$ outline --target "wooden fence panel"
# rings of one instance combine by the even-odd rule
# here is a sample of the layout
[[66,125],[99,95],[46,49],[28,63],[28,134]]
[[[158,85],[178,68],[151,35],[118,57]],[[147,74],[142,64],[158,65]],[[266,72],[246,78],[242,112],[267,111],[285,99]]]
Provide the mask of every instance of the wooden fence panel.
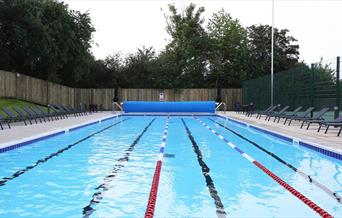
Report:
[[93,98],[92,89],[79,88],[75,88],[75,92],[74,96],[75,102],[75,107],[79,108],[82,103],[82,105],[86,104],[87,106],[92,103],[93,103]]
[[74,89],[69,87],[54,83],[50,82],[49,81],[47,85],[48,95],[48,103],[51,104],[59,104],[69,106],[75,107],[74,98]]
[[222,96],[222,100],[227,104],[227,110],[232,110],[234,102],[239,102],[241,106],[242,102],[242,90],[240,89],[222,89],[221,92]]
[[114,90],[115,89],[93,89],[93,103],[98,105],[99,108],[101,108],[101,107],[106,110],[110,110],[112,107],[112,102],[114,95],[113,96]]
[[16,97],[16,74],[11,72],[4,71],[0,71],[0,97]]
[[164,92],[164,100],[167,101],[175,101],[175,90],[173,89],[165,89]]
[[21,74],[20,73],[19,78],[17,75],[16,84],[16,97],[20,99],[22,99],[41,104],[47,104],[48,91],[47,88],[47,83],[46,81],[35,78]]
[[158,89],[119,89],[119,100],[122,101],[130,100],[131,101],[159,101],[159,96],[160,90]]
[[[112,100],[114,96],[114,89],[95,89],[73,88],[23,75],[4,71],[0,71],[0,97],[14,97],[42,104],[56,104],[69,105],[75,107],[80,107],[80,104],[84,104],[88,105],[92,103],[102,107],[104,109],[111,109]],[[164,92],[164,101],[215,101],[217,96],[217,89],[203,89],[167,89],[163,90],[157,89],[119,89],[118,92],[119,101],[124,101],[128,100],[133,101],[159,101],[159,96],[160,92]],[[227,109],[231,110],[235,101],[242,103],[242,89],[221,89],[222,100],[227,104]]]

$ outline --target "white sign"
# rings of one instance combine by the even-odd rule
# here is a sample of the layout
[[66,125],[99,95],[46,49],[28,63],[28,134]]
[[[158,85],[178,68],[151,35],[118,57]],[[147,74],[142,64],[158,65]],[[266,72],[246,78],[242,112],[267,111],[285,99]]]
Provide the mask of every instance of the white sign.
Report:
[[160,92],[159,99],[160,101],[164,101],[164,92]]

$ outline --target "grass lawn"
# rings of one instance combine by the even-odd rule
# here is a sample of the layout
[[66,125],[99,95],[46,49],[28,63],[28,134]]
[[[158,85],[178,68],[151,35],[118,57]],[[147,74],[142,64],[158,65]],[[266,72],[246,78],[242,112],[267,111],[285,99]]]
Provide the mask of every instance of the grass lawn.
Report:
[[21,108],[24,106],[32,105],[36,105],[35,104],[22,101],[15,99],[0,98],[0,114],[5,117],[6,117],[6,115],[2,110],[3,107],[9,108],[14,114],[16,114],[14,110],[13,109],[14,106]]

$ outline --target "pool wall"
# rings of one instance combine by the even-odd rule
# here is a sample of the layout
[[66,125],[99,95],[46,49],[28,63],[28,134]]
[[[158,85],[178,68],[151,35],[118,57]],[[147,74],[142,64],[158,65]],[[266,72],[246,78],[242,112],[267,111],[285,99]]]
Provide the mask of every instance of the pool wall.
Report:
[[296,138],[267,129],[260,127],[247,123],[231,118],[216,114],[216,116],[225,119],[243,126],[248,127],[255,130],[272,136],[277,138],[291,143],[295,143],[299,145],[315,151],[330,157],[340,160],[342,160],[342,155],[340,152],[322,145],[310,142]]

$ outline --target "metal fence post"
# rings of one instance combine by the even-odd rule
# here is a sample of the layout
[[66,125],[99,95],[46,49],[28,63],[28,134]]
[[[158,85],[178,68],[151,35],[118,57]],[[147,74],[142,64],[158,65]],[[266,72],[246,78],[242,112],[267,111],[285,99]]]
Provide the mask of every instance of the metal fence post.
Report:
[[[314,64],[311,64],[311,70],[310,85],[310,97],[311,107],[314,107]],[[313,110],[311,113],[311,117],[313,117]]]
[[335,109],[335,113],[334,114],[335,119],[339,116],[340,106],[340,58],[338,55],[337,59],[336,70],[336,105],[334,109]]

